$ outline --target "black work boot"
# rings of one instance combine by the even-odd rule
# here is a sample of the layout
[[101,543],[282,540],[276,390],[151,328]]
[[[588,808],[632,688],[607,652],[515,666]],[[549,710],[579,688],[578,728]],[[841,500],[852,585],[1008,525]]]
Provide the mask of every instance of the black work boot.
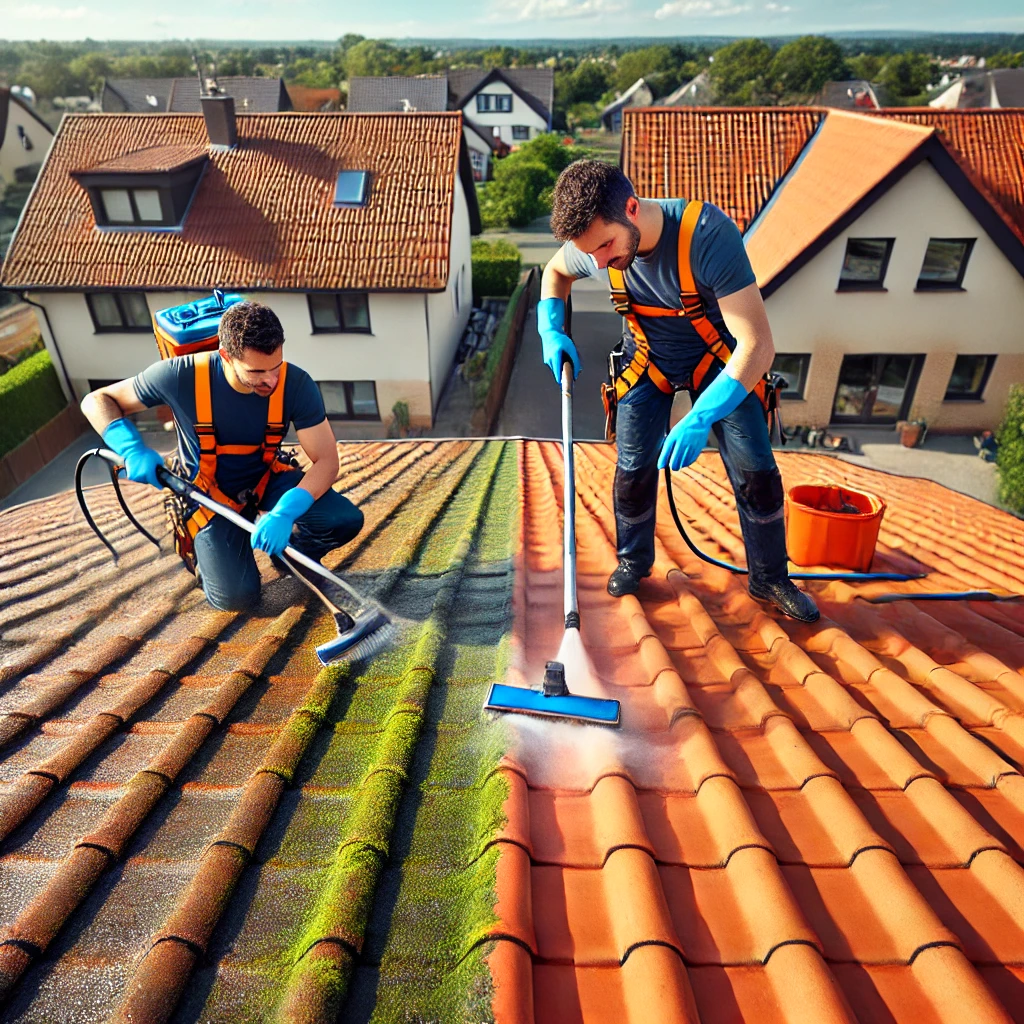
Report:
[[775,582],[759,583],[751,579],[749,583],[749,593],[756,599],[769,601],[785,614],[799,621],[810,623],[818,620],[820,613],[811,597],[799,589],[787,576]]
[[635,594],[639,588],[641,580],[651,574],[650,568],[644,569],[639,563],[627,558],[621,558],[616,569],[609,578],[607,590],[614,597],[621,597],[628,594]]

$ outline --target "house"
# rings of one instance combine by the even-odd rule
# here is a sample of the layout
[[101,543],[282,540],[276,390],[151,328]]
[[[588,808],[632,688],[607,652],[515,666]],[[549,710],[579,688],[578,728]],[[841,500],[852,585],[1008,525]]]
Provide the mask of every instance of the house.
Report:
[[[428,76],[356,76],[349,81],[348,106],[349,111],[436,111],[459,108],[451,79],[456,74],[456,87],[460,88],[471,79],[454,71],[444,75]],[[474,102],[462,103],[464,132],[475,181],[485,181],[491,178],[494,159],[502,157],[510,151],[512,144],[503,137],[509,133],[500,123],[493,123],[498,117],[497,113],[485,123],[478,121]],[[510,109],[509,116],[519,116],[519,108],[526,105],[526,99],[516,93],[515,107]],[[485,76],[474,72],[473,79],[479,85]],[[530,94],[530,101],[536,105],[537,99]]]
[[234,115],[231,97],[203,97],[203,115],[68,115],[0,271],[0,283],[39,304],[42,336],[77,399],[99,383],[134,375],[157,356],[150,321],[155,310],[193,300],[217,288],[240,292],[273,306],[285,327],[289,357],[317,380],[339,435],[383,435],[396,402],[407,403],[412,426],[429,426],[471,307],[470,235],[480,230],[475,191],[458,113]]
[[497,68],[487,71],[476,69],[457,69],[447,71],[450,108],[462,111],[463,116],[511,148],[542,133],[551,131],[554,100],[554,73],[552,68]]
[[1011,382],[1024,379],[1024,357],[1019,328],[1024,311],[1024,115],[1017,111],[948,112],[898,109],[866,114],[808,108],[652,109],[626,112],[622,166],[641,195],[697,198],[714,202],[738,222],[769,313],[778,354],[776,369],[789,379],[785,417],[790,424],[892,424],[916,412],[936,430],[968,432],[997,426]]
[[40,117],[23,97],[6,86],[0,86],[0,194],[6,185],[31,182],[45,159],[54,135],[52,128]]
[[[1003,1022],[1019,1013],[1024,937],[1024,791],[1020,671],[1024,629],[1017,605],[974,601],[871,604],[877,594],[1024,587],[1024,525],[1012,516],[927,481],[874,472],[820,455],[779,452],[783,484],[830,483],[873,492],[887,502],[873,568],[930,574],[900,587],[812,583],[823,619],[797,627],[750,599],[742,578],[700,561],[683,543],[661,503],[655,570],[636,595],[616,601],[602,586],[614,560],[614,450],[603,444],[575,445],[581,636],[598,673],[597,693],[622,700],[617,731],[483,712],[491,681],[537,682],[562,639],[561,450],[555,441],[342,442],[338,487],[365,512],[364,533],[335,555],[351,580],[406,617],[402,644],[366,664],[321,669],[309,648],[333,628],[305,590],[263,561],[263,598],[250,615],[212,612],[170,549],[159,494],[127,483],[127,503],[165,545],[159,551],[127,525],[108,485],[88,489],[87,502],[121,554],[115,567],[68,492],[0,513],[4,703],[0,713],[0,870],[4,879],[1,1009],[9,1020],[63,1021],[90,1024],[113,1020],[376,1020],[558,1024]],[[689,533],[703,552],[735,562],[743,544],[721,459],[711,451],[674,479]]]
[[[199,113],[201,87],[198,77],[161,79],[104,79],[101,95],[101,104],[103,112],[161,113],[168,112]],[[263,113],[293,109],[291,98],[282,79],[253,76],[222,76],[207,80],[204,89],[213,86],[222,94],[232,96],[238,113]]]
[[713,89],[710,77],[707,71],[703,71],[689,81],[682,84],[670,94],[654,101],[655,106],[698,106],[711,105],[713,101]]
[[616,100],[606,106],[601,113],[601,124],[604,130],[614,133],[622,132],[623,113],[627,108],[649,106],[653,101],[653,93],[643,78],[640,78],[625,91],[617,96]]
[[986,71],[972,71],[959,77],[945,90],[930,101],[929,106],[939,109],[1024,108],[1024,68],[1005,68]]
[[875,89],[870,82],[863,80],[827,81],[813,101],[813,105],[839,109],[855,110],[868,109],[877,109],[881,106]]

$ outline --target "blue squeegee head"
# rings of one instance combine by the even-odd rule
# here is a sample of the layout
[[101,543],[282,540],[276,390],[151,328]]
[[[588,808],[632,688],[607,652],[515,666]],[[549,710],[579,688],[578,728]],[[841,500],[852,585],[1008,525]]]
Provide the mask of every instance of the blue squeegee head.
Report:
[[571,719],[587,723],[609,726],[618,726],[620,705],[618,700],[605,699],[569,694],[546,696],[539,690],[493,683],[484,709],[503,712],[514,712],[563,719]]

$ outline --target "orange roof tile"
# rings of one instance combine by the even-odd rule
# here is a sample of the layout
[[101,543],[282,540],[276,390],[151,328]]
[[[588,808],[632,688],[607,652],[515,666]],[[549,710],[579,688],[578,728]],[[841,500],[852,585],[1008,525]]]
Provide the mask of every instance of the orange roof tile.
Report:
[[[411,635],[352,679],[311,662],[310,648],[330,625],[267,566],[263,601],[250,617],[210,611],[173,555],[157,553],[119,519],[109,487],[88,494],[124,556],[114,568],[66,495],[0,513],[0,1003],[9,1019],[58,1019],[71,998],[82,1024],[110,1017],[243,1019],[276,1010],[283,1019],[493,1019],[504,1022],[838,1022],[1008,1022],[1018,1015],[1024,971],[1024,681],[1024,608],[1017,604],[864,603],[891,584],[808,583],[823,612],[813,626],[785,620],[750,599],[742,579],[698,560],[678,537],[661,494],[654,572],[634,597],[612,600],[603,587],[615,557],[611,496],[615,449],[591,443],[577,446],[577,529],[583,635],[603,688],[623,702],[617,731],[480,712],[489,681],[534,682],[561,639],[561,452],[554,442],[421,442],[343,444],[340,485],[365,511],[367,531],[336,557],[352,577],[406,617]],[[843,482],[886,499],[875,567],[929,571],[906,590],[1024,585],[1024,523],[927,481],[885,475],[820,455],[779,453],[785,485]],[[680,510],[708,554],[742,559],[739,519],[720,459],[708,453],[676,477]],[[159,496],[129,484],[128,498],[151,529],[162,519]]]
[[157,145],[124,154],[87,167],[77,168],[78,171],[115,173],[120,172],[157,172],[173,170],[207,155],[207,147],[195,144],[168,146]]
[[771,200],[747,230],[745,244],[759,286],[763,287],[791,263],[871,190],[896,169],[933,133],[934,129],[895,122],[884,122],[841,111],[832,111],[823,122]]
[[[70,172],[110,164],[125,169],[161,149],[192,152],[208,146],[202,115],[71,114],[64,119],[0,271],[5,287],[52,289],[88,288],[302,290],[310,289],[442,290],[447,284],[456,174],[460,174],[461,114],[444,112],[416,114],[238,114],[238,149],[209,153],[209,162],[181,231],[97,230],[87,193]],[[366,208],[334,209],[332,203],[337,172],[344,168],[369,169],[373,180]]]
[[[696,198],[716,203],[746,230],[800,154],[819,123],[841,112],[815,108],[636,108],[625,111],[623,125],[622,166],[641,196]],[[911,108],[858,111],[864,116],[933,128],[972,180],[981,187],[1019,239],[1024,240],[1024,110],[981,110],[947,111]]]

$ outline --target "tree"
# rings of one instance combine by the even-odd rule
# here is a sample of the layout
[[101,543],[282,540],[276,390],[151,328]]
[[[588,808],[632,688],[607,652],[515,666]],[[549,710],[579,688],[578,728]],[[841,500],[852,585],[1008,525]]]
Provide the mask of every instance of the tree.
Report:
[[996,460],[999,477],[999,500],[1018,514],[1024,514],[1024,385],[1012,384],[1005,408],[1004,416],[996,435],[999,447]]
[[885,58],[874,54],[863,53],[856,56],[848,58],[846,62],[852,77],[870,82],[875,82],[885,62]]
[[766,92],[766,80],[772,60],[772,50],[766,43],[758,39],[742,39],[729,44],[715,52],[709,70],[717,101],[725,105],[749,105],[763,100]]
[[775,55],[768,70],[768,78],[774,91],[781,95],[808,98],[819,92],[826,82],[846,79],[848,71],[840,46],[828,37],[808,35],[782,46]]
[[657,45],[627,52],[618,59],[616,72],[612,84],[621,94],[642,76],[659,92],[671,92],[679,83],[679,61],[674,59],[672,48],[666,45]]
[[1020,52],[1014,53],[1007,50],[1003,50],[986,59],[986,68],[990,69],[1011,68],[1019,68],[1024,67],[1024,52]]
[[878,77],[878,83],[895,98],[904,102],[921,99],[932,76],[931,62],[926,55],[918,53],[895,54],[887,59]]
[[398,48],[389,43],[375,40],[363,40],[350,47],[344,54],[344,66],[346,78],[350,79],[359,76],[386,76],[401,70],[402,64],[402,55]]
[[113,77],[113,63],[106,54],[99,52],[91,52],[73,59],[68,66],[69,71],[76,79],[85,83],[87,91],[93,95],[98,94],[105,78]]

